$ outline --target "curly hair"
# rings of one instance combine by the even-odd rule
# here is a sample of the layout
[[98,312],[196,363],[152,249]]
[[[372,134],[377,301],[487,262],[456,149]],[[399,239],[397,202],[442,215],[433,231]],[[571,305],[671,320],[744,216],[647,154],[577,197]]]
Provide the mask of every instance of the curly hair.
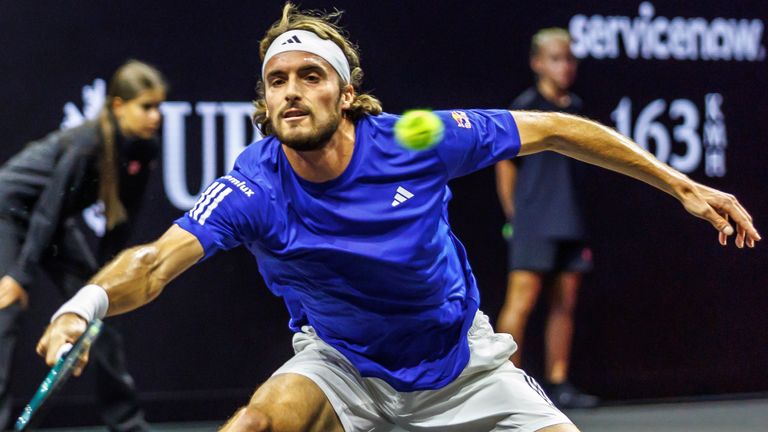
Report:
[[[338,10],[331,13],[327,13],[316,11],[299,11],[292,3],[288,2],[283,7],[281,19],[277,21],[268,29],[260,43],[260,57],[263,63],[266,52],[273,41],[279,36],[289,30],[301,30],[310,31],[316,34],[321,38],[330,40],[340,47],[348,60],[351,71],[351,84],[355,91],[355,96],[350,108],[344,110],[344,116],[350,120],[355,121],[368,114],[377,115],[382,112],[381,102],[374,96],[361,91],[363,75],[357,47],[345,37],[344,30],[337,24],[342,12]],[[265,88],[263,79],[259,79],[256,89],[257,98],[254,102],[255,110],[253,117],[253,122],[265,136],[273,133],[272,125],[266,113]]]

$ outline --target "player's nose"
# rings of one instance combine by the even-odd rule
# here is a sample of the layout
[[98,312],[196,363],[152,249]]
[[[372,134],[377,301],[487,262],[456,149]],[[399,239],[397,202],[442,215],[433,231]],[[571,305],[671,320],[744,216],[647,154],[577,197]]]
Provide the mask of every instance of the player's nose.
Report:
[[291,101],[296,100],[301,98],[301,94],[300,89],[298,84],[298,80],[290,78],[286,83],[285,92],[285,100],[290,102]]

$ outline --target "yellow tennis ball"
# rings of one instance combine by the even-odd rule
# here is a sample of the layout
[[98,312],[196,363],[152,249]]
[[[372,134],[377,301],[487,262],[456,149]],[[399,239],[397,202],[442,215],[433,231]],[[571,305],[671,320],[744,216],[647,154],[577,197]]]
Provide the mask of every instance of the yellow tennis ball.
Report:
[[414,110],[404,113],[394,126],[395,137],[399,144],[405,148],[412,150],[425,150],[434,146],[442,140],[445,128],[441,118],[429,110]]

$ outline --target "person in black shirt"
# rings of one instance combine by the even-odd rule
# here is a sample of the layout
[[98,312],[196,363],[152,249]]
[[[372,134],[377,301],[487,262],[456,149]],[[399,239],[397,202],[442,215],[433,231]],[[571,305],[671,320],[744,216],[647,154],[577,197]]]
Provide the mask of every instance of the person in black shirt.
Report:
[[[145,63],[133,60],[126,63],[117,70],[110,81],[105,104],[98,118],[71,129],[57,131],[27,145],[0,168],[0,282],[0,428],[4,429],[11,419],[11,399],[8,393],[13,350],[18,333],[19,319],[28,302],[27,290],[33,287],[42,269],[67,298],[76,292],[99,267],[125,246],[131,225],[139,209],[150,172],[157,157],[158,147],[155,136],[161,124],[160,103],[164,100],[167,86],[160,72]],[[104,423],[113,431],[145,431],[148,426],[137,403],[133,380],[127,371],[120,337],[113,329],[107,328],[91,352],[91,358],[96,360],[97,394]],[[83,223],[82,215],[88,208],[90,224]],[[94,234],[84,229],[90,225]]]
[[[578,188],[576,182],[581,163],[555,152],[541,152],[534,155],[500,162],[496,167],[497,192],[508,223],[505,230],[509,241],[509,272],[506,299],[498,317],[497,331],[511,333],[518,344],[518,349],[511,359],[519,368],[527,320],[540,294],[544,280],[552,280],[552,292],[545,338],[545,386],[553,402],[561,408],[590,407],[597,404],[597,398],[580,392],[568,380],[568,373],[573,326],[573,315],[582,274],[592,269],[591,252],[586,243],[587,236]],[[577,63],[570,49],[570,37],[566,30],[556,28],[540,30],[533,38],[530,63],[537,78],[536,85],[528,89],[513,101],[511,109],[554,111],[579,114],[583,108],[581,99],[569,91],[576,77]]]

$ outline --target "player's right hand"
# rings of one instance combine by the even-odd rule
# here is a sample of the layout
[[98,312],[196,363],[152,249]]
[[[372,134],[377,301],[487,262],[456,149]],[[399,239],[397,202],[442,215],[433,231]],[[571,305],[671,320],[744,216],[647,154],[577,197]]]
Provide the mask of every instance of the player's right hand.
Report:
[[[48,366],[53,366],[58,359],[62,346],[67,343],[72,344],[84,333],[87,327],[87,321],[78,315],[73,313],[65,313],[58,317],[49,325],[37,345],[36,351],[40,356],[44,358]],[[84,353],[79,360],[78,364],[74,371],[74,376],[79,376],[88,360],[88,353]]]

